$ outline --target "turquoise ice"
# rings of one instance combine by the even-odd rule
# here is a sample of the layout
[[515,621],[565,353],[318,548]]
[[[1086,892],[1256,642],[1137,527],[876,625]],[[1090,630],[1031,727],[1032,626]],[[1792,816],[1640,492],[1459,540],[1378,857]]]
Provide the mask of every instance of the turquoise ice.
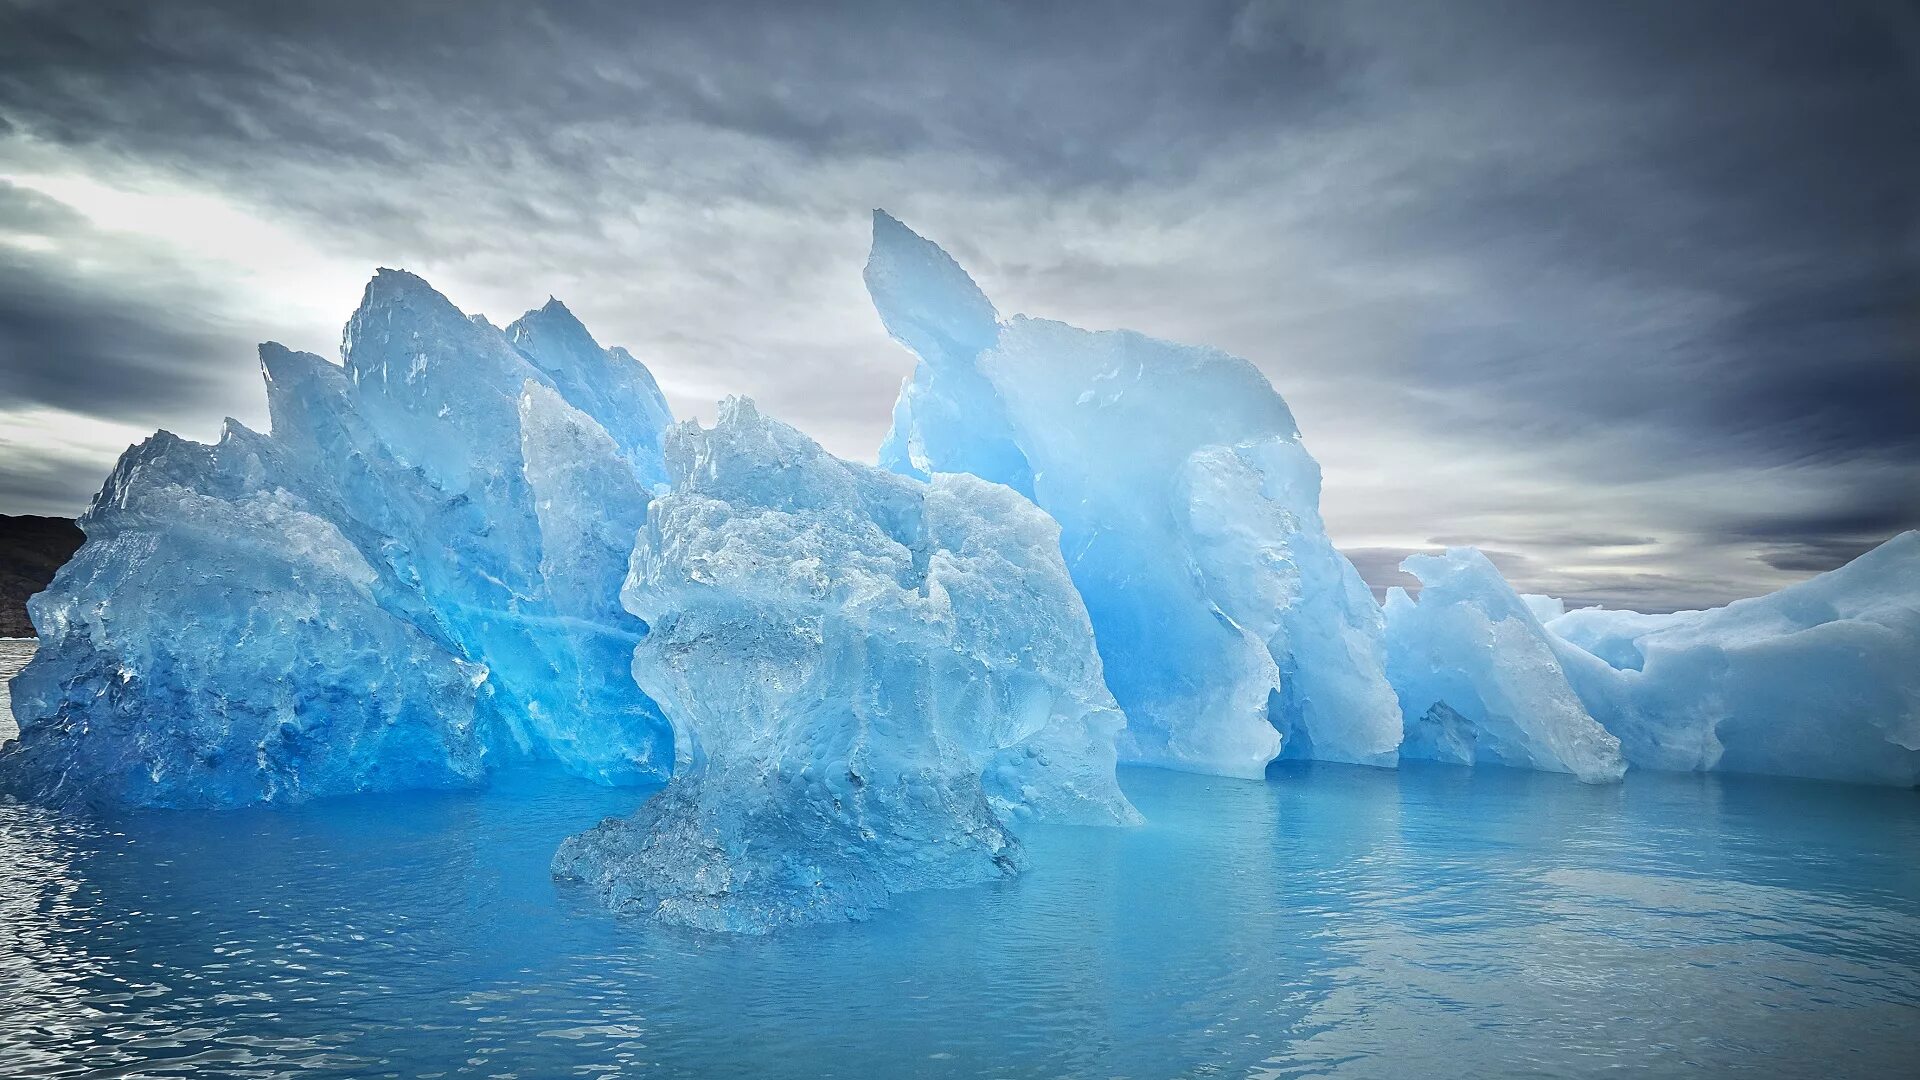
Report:
[[659,438],[668,414],[650,375],[624,351],[601,349],[563,306],[552,302],[503,331],[463,313],[415,275],[381,270],[346,328],[342,364],[268,343],[260,348],[273,429],[265,436],[231,422],[215,447],[160,434],[126,454],[84,518],[87,544],[32,606],[41,649],[12,687],[21,738],[0,757],[0,779],[10,789],[53,799],[188,807],[283,802],[369,790],[478,783],[492,762],[526,756],[555,759],[576,773],[612,783],[658,778],[671,767],[671,729],[621,668],[645,626],[617,605],[620,566],[660,473]]
[[1472,548],[1454,548],[1444,554],[1410,556],[1402,566],[1422,581],[1417,602],[1403,588],[1390,589],[1386,603],[1388,671],[1407,720],[1401,756],[1466,765],[1491,764],[1572,773],[1588,783],[1619,780],[1625,771],[1619,740],[1594,719],[1573,689],[1533,606],[1516,594],[1486,557]]
[[1842,567],[1767,595],[1710,610],[1661,615],[1594,609],[1570,611],[1546,624],[1573,687],[1598,719],[1620,738],[1627,760],[1638,768],[1690,771],[1726,771],[1798,776],[1911,786],[1920,783],[1920,532],[1908,531],[1891,539]]
[[884,324],[920,361],[899,397],[880,461],[902,475],[969,472],[1025,493],[1060,523],[1062,552],[1091,617],[1113,693],[1130,719],[1121,747],[1127,760],[1201,772],[1256,777],[1280,754],[1371,764],[1392,764],[1403,722],[1383,670],[1381,613],[1353,566],[1330,544],[1318,510],[1320,476],[1286,404],[1254,365],[1223,353],[1122,331],[1090,332],[1050,320],[1001,315],[945,251],[878,211],[865,279]]
[[632,675],[674,725],[677,764],[674,779],[631,818],[613,819],[565,843],[554,860],[556,875],[581,881],[617,910],[705,928],[758,932],[788,924],[861,917],[902,891],[973,883],[1012,875],[1023,862],[1017,828],[1027,822],[1114,824],[1138,820],[1115,780],[1115,738],[1125,721],[1106,688],[1088,619],[1058,551],[1058,527],[1019,493],[967,474],[939,474],[926,483],[835,458],[797,430],[759,414],[750,401],[729,399],[710,430],[689,423],[671,430],[665,448],[671,493],[654,500],[632,559],[624,603],[651,628],[633,654]]

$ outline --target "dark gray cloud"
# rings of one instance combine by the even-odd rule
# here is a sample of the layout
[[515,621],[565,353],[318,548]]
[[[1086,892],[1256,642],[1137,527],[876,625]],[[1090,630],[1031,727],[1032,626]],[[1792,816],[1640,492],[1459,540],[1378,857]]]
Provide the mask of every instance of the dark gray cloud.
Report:
[[858,287],[866,209],[885,204],[952,249],[1006,309],[1217,344],[1255,359],[1288,395],[1327,471],[1329,524],[1369,565],[1440,540],[1493,546],[1528,589],[1656,607],[1709,603],[1780,584],[1912,523],[1920,467],[1920,20],[1908,4],[1507,0],[1447,4],[1246,2],[897,5],[746,3],[52,3],[0,0],[0,175],[81,174],[120,189],[168,183],[215,195],[298,238],[284,253],[270,236],[241,268],[195,265],[192,237],[125,240],[46,194],[0,187],[0,394],[121,422],[176,423],[195,410],[258,419],[250,335],[324,348],[331,332],[267,287],[298,270],[350,301],[337,266],[403,265],[424,272],[464,306],[507,317],[552,293],[653,366],[680,411],[743,391],[849,454],[870,453],[907,360],[882,337]]
[[74,266],[73,249],[84,242],[100,243],[83,218],[45,196],[0,182],[0,230],[62,236],[67,243],[62,251],[0,251],[0,377],[0,397],[17,407],[38,405],[114,419],[150,420],[173,411],[206,408],[217,395],[222,353],[231,353],[237,340],[222,327],[180,321],[155,294],[164,292],[137,279],[157,272],[171,289],[180,288],[180,269],[142,260],[136,272],[125,251],[96,252],[94,257],[119,262],[105,283]]

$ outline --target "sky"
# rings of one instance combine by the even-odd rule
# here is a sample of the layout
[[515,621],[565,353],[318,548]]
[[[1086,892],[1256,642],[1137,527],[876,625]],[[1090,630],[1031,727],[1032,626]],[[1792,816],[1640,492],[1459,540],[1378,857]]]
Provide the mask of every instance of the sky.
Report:
[[1328,529],[1376,587],[1397,581],[1402,556],[1448,544],[1480,545],[1522,590],[1650,611],[1718,604],[1829,569],[1920,519],[1920,9],[1908,3],[1515,2],[733,3],[119,3],[0,0],[0,513],[78,513],[122,449],[157,427],[208,440],[226,416],[266,426],[254,344],[269,339],[328,355],[375,267],[406,267],[499,325],[557,295],[607,344],[626,345],[654,371],[678,416],[710,418],[717,398],[744,393],[845,456],[871,461],[912,358],[885,336],[860,284],[872,208],[882,206],[954,254],[1002,309],[1220,347],[1254,361],[1287,398],[1324,473]]

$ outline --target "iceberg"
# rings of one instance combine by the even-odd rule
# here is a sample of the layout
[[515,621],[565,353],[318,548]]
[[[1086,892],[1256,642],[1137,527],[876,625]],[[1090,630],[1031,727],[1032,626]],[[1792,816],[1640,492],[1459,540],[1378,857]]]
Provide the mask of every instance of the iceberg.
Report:
[[1390,766],[1402,757],[1551,769],[1606,782],[1626,768],[1769,773],[1896,784],[1920,783],[1920,534],[1906,532],[1831,574],[1716,610],[1655,615],[1586,609],[1516,592],[1472,549],[1408,560],[1424,588],[1377,605],[1320,517],[1321,473],[1283,399],[1251,363],[1210,349],[1002,313],[945,251],[878,211],[864,279],[885,329],[917,356],[875,467],[848,463],[737,400],[711,429],[675,425],[654,377],[626,350],[604,347],[555,299],[499,329],[403,271],[378,271],[345,329],[339,363],[268,342],[259,349],[271,424],[265,435],[230,420],[212,446],[161,432],[125,453],[81,522],[88,541],[30,608],[42,644],[11,690],[20,737],[0,750],[0,789],[50,801],[220,807],[393,789],[477,785],[499,764],[534,757],[605,784],[670,783],[638,815],[571,840],[556,865],[614,903],[694,925],[763,927],[870,910],[898,891],[1013,872],[1021,823],[1133,821],[1113,776],[1116,760],[1255,778],[1278,756]]
[[93,801],[183,807],[290,801],[369,790],[470,785],[482,776],[491,709],[479,691],[488,673],[381,604],[388,584],[336,527],[292,493],[257,479],[283,471],[280,447],[231,422],[216,446],[202,446],[163,432],[126,452],[82,523],[88,540],[31,608],[42,645],[10,687],[21,734],[0,759],[0,783],[16,793],[54,803]]
[[1648,769],[1758,773],[1909,786],[1920,784],[1920,533],[1909,530],[1840,568],[1761,597],[1740,600],[1718,609],[1659,615],[1597,609],[1572,610],[1546,624],[1560,662],[1585,705],[1620,740],[1628,763]]
[[1551,638],[1536,616],[1537,607],[1518,596],[1484,555],[1472,548],[1454,548],[1441,555],[1411,555],[1401,566],[1422,582],[1417,602],[1402,588],[1389,589],[1386,604],[1387,669],[1407,722],[1401,757],[1466,765],[1491,764],[1571,773],[1586,782],[1619,781],[1626,768],[1619,739],[1596,721],[1570,683]]
[[650,375],[624,351],[603,349],[555,302],[501,330],[462,312],[417,276],[383,269],[371,282],[344,335],[342,365],[269,343],[260,348],[272,429],[264,436],[231,422],[216,447],[161,434],[127,452],[83,519],[88,542],[31,607],[42,645],[13,688],[20,738],[0,754],[0,785],[43,798],[172,806],[283,802],[356,791],[480,782],[490,762],[528,756],[555,759],[574,772],[612,783],[660,779],[671,769],[671,728],[619,668],[645,626],[618,606],[620,566],[658,477],[666,407]]
[[711,429],[685,423],[668,434],[664,456],[671,491],[653,500],[631,562],[623,602],[650,630],[633,650],[632,677],[665,711],[676,741],[674,778],[631,818],[613,819],[564,843],[553,860],[556,877],[583,883],[615,910],[708,929],[758,932],[800,923],[863,917],[901,891],[975,883],[1014,874],[1023,861],[1016,829],[1028,822],[1115,824],[1138,820],[1115,780],[1115,737],[1126,722],[1105,686],[1088,616],[1059,555],[1059,527],[1018,492],[967,474],[938,474],[923,482],[833,457],[797,430],[763,416],[745,399],[728,399]]
[[1381,613],[1353,566],[1330,544],[1318,511],[1320,476],[1284,400],[1252,364],[1227,354],[1123,331],[1091,332],[1053,321],[1000,314],[948,253],[877,210],[865,280],[884,326],[920,360],[901,392],[879,461],[906,477],[966,472],[1019,491],[1059,521],[1061,550],[1092,621],[1112,692],[1130,720],[1121,748],[1126,760],[1229,776],[1258,777],[1280,753],[1368,764],[1392,764],[1403,723],[1384,670]]

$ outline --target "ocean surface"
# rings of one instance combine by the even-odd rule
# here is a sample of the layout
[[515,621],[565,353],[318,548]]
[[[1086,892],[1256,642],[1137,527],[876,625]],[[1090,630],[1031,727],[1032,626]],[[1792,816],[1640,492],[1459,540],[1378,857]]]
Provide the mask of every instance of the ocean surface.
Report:
[[911,896],[872,921],[754,938],[704,936],[614,919],[547,875],[557,841],[644,797],[537,772],[508,775],[486,792],[372,797],[281,811],[138,814],[93,822],[0,801],[0,1076],[949,1077],[1368,1077],[1677,1075],[1912,1076],[1920,1057],[1920,793],[1804,782],[1632,774],[1624,785],[1591,788],[1557,775],[1428,766],[1389,771],[1319,765],[1276,769],[1263,784],[1127,769],[1122,780],[1151,823],[1138,829],[1043,829],[1028,838],[1032,869],[1011,883]]
[[17,735],[17,727],[13,719],[10,706],[11,702],[8,683],[32,657],[36,642],[30,638],[25,639],[0,637],[0,745]]

